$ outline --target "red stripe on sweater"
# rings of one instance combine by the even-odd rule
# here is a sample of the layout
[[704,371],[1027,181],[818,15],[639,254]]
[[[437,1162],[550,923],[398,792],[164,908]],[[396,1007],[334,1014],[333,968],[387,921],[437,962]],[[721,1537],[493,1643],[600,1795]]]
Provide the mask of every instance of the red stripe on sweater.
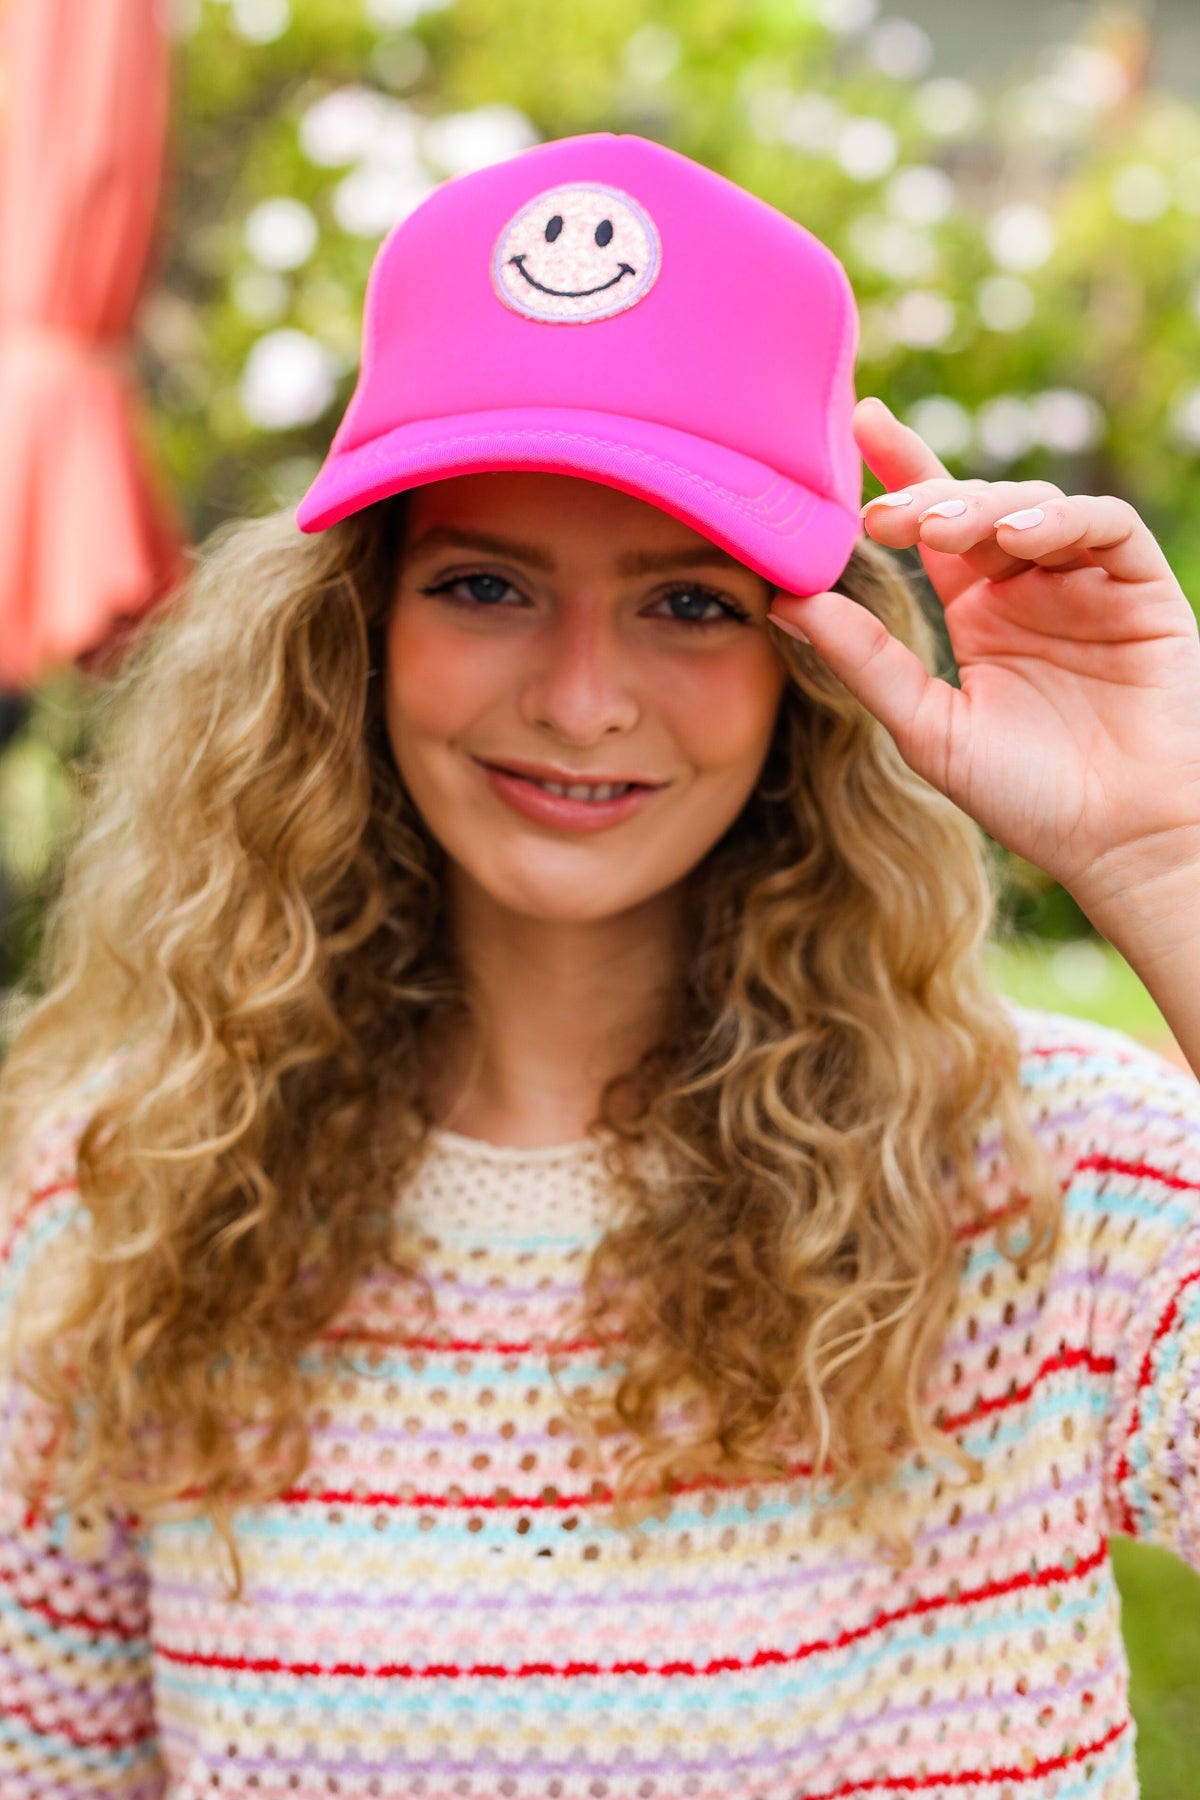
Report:
[[915,1792],[949,1786],[1035,1780],[1099,1754],[1128,1729],[1128,1720],[1114,1726],[1100,1738],[1054,1757],[1031,1764],[1028,1768],[1010,1766],[994,1770],[949,1771],[919,1776],[902,1776],[844,1782],[836,1788],[809,1795],[809,1800],[842,1800],[846,1796],[877,1792]]
[[1033,1588],[1056,1586],[1081,1579],[1105,1561],[1108,1541],[1102,1537],[1094,1553],[1077,1559],[1071,1569],[1062,1564],[985,1583],[959,1593],[927,1596],[888,1612],[882,1610],[866,1625],[845,1629],[834,1638],[814,1640],[791,1652],[763,1649],[750,1658],[723,1657],[701,1665],[685,1660],[654,1667],[638,1659],[610,1664],[574,1662],[560,1666],[544,1663],[507,1666],[482,1664],[464,1668],[456,1664],[434,1665],[419,1669],[405,1663],[384,1665],[291,1663],[275,1657],[257,1658],[178,1650],[156,1643],[156,1655],[185,1666],[296,1676],[423,1679],[436,1678],[536,1678],[545,1676],[670,1675],[703,1676],[741,1672],[762,1667],[798,1664],[814,1655],[846,1648],[894,1624],[939,1611],[970,1605]]
[[[608,1504],[614,1495],[609,1486],[597,1497],[594,1491],[559,1494],[550,1502],[539,1495],[474,1495],[453,1499],[443,1494],[423,1493],[406,1498],[385,1491],[359,1494],[349,1490],[313,1490],[295,1486],[276,1497],[280,1503],[371,1507],[412,1507],[451,1510],[585,1510],[596,1499]],[[1055,1373],[1081,1365],[1096,1374],[1111,1374],[1115,1365],[1113,1357],[1098,1355],[1087,1346],[1065,1347],[1045,1360],[1027,1383],[1003,1395],[982,1398],[961,1413],[947,1416],[939,1428],[950,1433],[980,1418],[1026,1402],[1043,1380]],[[712,1489],[734,1492],[763,1486],[763,1477],[719,1478],[700,1475],[688,1481],[676,1481],[672,1487],[673,1494],[703,1493]],[[810,1477],[813,1466],[809,1461],[792,1462],[776,1480],[791,1481]],[[475,1346],[458,1342],[435,1347],[460,1353]],[[200,1498],[193,1487],[181,1497],[188,1499]]]
[[157,1743],[157,1732],[154,1727],[132,1736],[122,1736],[109,1732],[86,1735],[69,1725],[64,1718],[49,1724],[28,1708],[12,1702],[6,1702],[4,1718],[21,1718],[33,1732],[39,1736],[65,1739],[74,1747],[82,1749],[98,1748],[113,1751],[132,1749],[144,1744]]
[[[1150,1383],[1153,1377],[1152,1360],[1154,1349],[1172,1328],[1178,1315],[1180,1297],[1184,1290],[1200,1279],[1200,1268],[1182,1278],[1173,1292],[1158,1321],[1139,1369],[1136,1392],[1140,1394]],[[1141,1408],[1140,1401],[1135,1401],[1115,1475],[1118,1492],[1121,1496],[1121,1524],[1123,1532],[1132,1538],[1138,1537],[1137,1522],[1131,1506],[1124,1493],[1125,1485],[1132,1471],[1128,1448],[1141,1426]]]
[[1132,1162],[1098,1153],[1094,1153],[1080,1159],[1074,1166],[1075,1171],[1090,1169],[1114,1172],[1157,1181],[1168,1187],[1176,1190],[1200,1192],[1200,1181],[1187,1179],[1179,1175],[1176,1170],[1166,1171],[1145,1162]]
[[[1048,1057],[1064,1054],[1071,1054],[1080,1056],[1087,1060],[1095,1059],[1100,1052],[1096,1045],[1059,1044],[1048,1046],[1027,1046],[1023,1054],[1040,1057]],[[1142,1066],[1141,1058],[1105,1048],[1103,1053],[1106,1057],[1110,1057],[1120,1066],[1127,1066],[1131,1064]]]
[[7,1240],[0,1244],[0,1269],[9,1259],[22,1231],[44,1204],[59,1194],[68,1191],[78,1193],[78,1183],[73,1179],[67,1179],[35,1190],[22,1209],[14,1217]]
[[[134,1642],[144,1635],[142,1628],[122,1624],[119,1620],[95,1617],[83,1611],[62,1612],[45,1599],[25,1600],[17,1596],[17,1603],[23,1611],[38,1616],[57,1629],[71,1628],[87,1634],[94,1640],[117,1638],[123,1642]],[[17,1576],[15,1571],[0,1569],[0,1581],[12,1588],[16,1587]]]

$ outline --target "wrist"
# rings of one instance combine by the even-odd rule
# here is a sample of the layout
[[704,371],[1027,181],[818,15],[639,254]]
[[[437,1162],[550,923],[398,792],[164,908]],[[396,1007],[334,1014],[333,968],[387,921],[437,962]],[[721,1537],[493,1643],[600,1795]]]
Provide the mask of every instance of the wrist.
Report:
[[1086,878],[1067,888],[1093,925],[1136,970],[1160,957],[1169,958],[1186,945],[1200,940],[1200,828],[1200,824],[1106,854],[1090,867]]

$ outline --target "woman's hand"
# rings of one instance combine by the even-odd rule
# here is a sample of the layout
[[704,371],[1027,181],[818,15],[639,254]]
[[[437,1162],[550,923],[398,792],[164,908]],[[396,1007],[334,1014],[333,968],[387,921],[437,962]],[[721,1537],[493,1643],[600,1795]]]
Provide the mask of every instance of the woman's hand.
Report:
[[[1200,856],[1200,631],[1191,608],[1149,527],[1126,501],[1113,497],[1067,496],[1050,482],[955,481],[916,432],[903,425],[877,400],[865,399],[855,408],[854,433],[866,462],[891,493],[911,493],[911,504],[867,503],[863,529],[879,542],[896,548],[916,545],[944,613],[961,689],[935,678],[867,609],[837,593],[775,596],[773,615],[807,633],[815,651],[890,732],[907,764],[975,819],[995,840],[1056,878],[1087,908],[1086,894],[1105,891],[1105,865],[1167,869],[1183,855]],[[958,516],[929,515],[929,507],[951,500],[965,504]]]

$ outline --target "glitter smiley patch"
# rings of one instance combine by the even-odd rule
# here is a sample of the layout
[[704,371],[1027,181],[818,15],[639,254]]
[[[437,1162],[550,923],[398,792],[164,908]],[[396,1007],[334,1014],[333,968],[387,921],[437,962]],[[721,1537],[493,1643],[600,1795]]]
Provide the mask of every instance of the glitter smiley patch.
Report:
[[607,185],[581,182],[561,185],[537,195],[509,220],[497,240],[492,259],[492,283],[500,299],[514,311],[540,322],[580,324],[607,318],[640,302],[654,284],[661,265],[661,244],[653,220],[631,196]]

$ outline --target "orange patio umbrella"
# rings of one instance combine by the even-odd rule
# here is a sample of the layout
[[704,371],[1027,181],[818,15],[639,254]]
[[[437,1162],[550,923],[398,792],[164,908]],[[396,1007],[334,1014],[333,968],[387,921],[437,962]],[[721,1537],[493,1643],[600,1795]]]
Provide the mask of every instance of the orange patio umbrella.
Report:
[[175,508],[152,477],[143,443],[143,414],[127,336],[149,257],[166,137],[170,53],[163,0],[0,0],[0,689],[22,690],[46,672],[120,637],[183,574],[185,533]]

